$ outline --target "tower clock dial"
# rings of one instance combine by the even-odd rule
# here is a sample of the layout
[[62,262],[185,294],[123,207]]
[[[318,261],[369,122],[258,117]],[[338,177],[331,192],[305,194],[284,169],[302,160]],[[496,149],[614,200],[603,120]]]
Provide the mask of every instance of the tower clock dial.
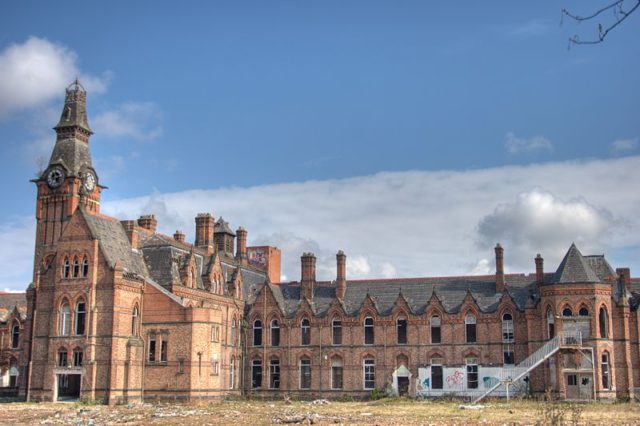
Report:
[[94,174],[90,171],[88,171],[84,173],[83,179],[83,183],[84,189],[88,192],[92,192],[94,189],[96,185],[96,178]]
[[51,169],[47,175],[46,180],[50,188],[57,188],[63,183],[65,176],[64,171],[59,167],[55,167]]

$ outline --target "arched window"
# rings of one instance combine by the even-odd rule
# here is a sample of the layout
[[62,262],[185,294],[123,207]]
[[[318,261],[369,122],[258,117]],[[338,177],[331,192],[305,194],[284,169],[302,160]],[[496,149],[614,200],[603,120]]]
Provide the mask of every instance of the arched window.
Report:
[[271,346],[272,346],[276,347],[280,345],[280,329],[279,324],[277,319],[273,319],[270,324],[271,340]]
[[600,337],[603,338],[609,338],[608,316],[606,308],[604,306],[600,308],[599,313],[599,325]]
[[473,356],[466,358],[465,363],[466,361],[467,385],[467,389],[478,389],[478,358]]
[[70,333],[71,317],[71,313],[68,302],[65,300],[62,304],[60,308],[59,315],[59,335],[64,336],[69,335]]
[[572,310],[569,306],[565,306],[562,312],[562,315],[565,317],[569,317],[573,316],[573,314]]
[[343,360],[338,356],[336,356],[331,359],[331,389],[343,389]]
[[369,317],[366,317],[364,321],[364,344],[367,345],[373,345],[374,343],[374,323],[373,318]]
[[260,359],[252,360],[251,373],[252,381],[251,388],[262,388],[262,362]]
[[608,352],[604,352],[601,357],[601,369],[602,389],[611,389],[610,370],[610,361]]
[[502,318],[502,339],[504,343],[512,343],[514,340],[514,336],[513,319],[511,313],[505,313]]
[[269,361],[269,389],[279,389],[280,379],[280,366],[279,359],[274,358]]
[[73,278],[75,278],[79,277],[80,271],[80,264],[79,260],[77,256],[74,256],[73,263]]
[[363,387],[365,390],[374,389],[375,387],[375,360],[372,358],[365,358],[363,361]]
[[441,343],[441,318],[437,315],[432,315],[431,320],[430,318],[431,339],[431,343],[433,344],[437,344]]
[[310,345],[311,337],[311,330],[310,323],[309,319],[305,318],[301,320],[301,345]]
[[76,304],[75,317],[75,333],[73,334],[79,335],[83,335],[85,332],[86,313],[86,309],[84,301],[80,301]]
[[548,335],[549,339],[552,339],[555,335],[555,317],[551,309],[547,309],[547,315]]
[[342,332],[341,319],[337,317],[335,317],[332,321],[332,344],[335,345],[341,345],[342,343]]
[[235,317],[232,321],[231,326],[231,345],[234,346],[236,345],[236,336],[237,332],[236,327],[236,322]]
[[139,310],[138,305],[136,304],[133,309],[132,314],[131,332],[132,336],[138,336],[138,330]]
[[192,270],[190,269],[189,268],[187,282],[187,287],[192,288],[193,288],[193,277],[194,275]]
[[475,343],[477,339],[476,330],[476,318],[473,314],[469,313],[465,316],[465,334],[467,343]]
[[87,256],[84,256],[82,262],[82,277],[87,277],[89,272],[89,264]]
[[255,320],[253,324],[253,346],[261,346],[262,344],[262,324],[260,320]]
[[300,389],[309,389],[311,386],[311,360],[307,357],[301,357],[299,365],[299,369]]
[[[235,385],[235,359],[232,355],[230,362],[229,379],[229,387],[230,389],[234,389]],[[235,321],[234,319],[234,323],[235,325]]]
[[397,344],[406,344],[407,342],[407,321],[405,317],[402,316],[397,318],[396,323]]
[[17,388],[18,386],[18,375],[19,377],[18,363],[16,359],[15,358],[11,358],[9,362],[9,387],[12,388]]
[[19,329],[19,325],[18,323],[14,323],[11,334],[11,347],[15,349],[19,347],[19,336],[20,334]]
[[57,361],[57,365],[60,367],[64,367],[68,366],[68,356],[67,349],[65,348],[60,348],[58,351],[57,356],[58,354]]
[[73,366],[76,367],[81,367],[83,364],[83,352],[81,348],[75,348],[73,352]]
[[588,308],[584,305],[582,305],[579,310],[579,316],[585,317],[583,316],[589,316],[589,312]]
[[68,257],[65,257],[63,263],[63,278],[68,279],[66,278],[70,278],[70,262]]

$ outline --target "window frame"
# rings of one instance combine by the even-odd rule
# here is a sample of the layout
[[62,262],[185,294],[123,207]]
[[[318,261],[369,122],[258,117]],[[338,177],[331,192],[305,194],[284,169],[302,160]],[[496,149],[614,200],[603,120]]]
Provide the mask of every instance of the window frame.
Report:
[[375,358],[368,357],[363,359],[362,363],[363,373],[363,390],[371,390],[375,389]]
[[[364,333],[363,338],[363,345],[375,345],[375,324],[374,319],[370,316],[364,317],[363,325],[363,329]],[[370,324],[367,323],[370,322]]]
[[332,345],[337,346],[342,345],[342,322],[341,318],[335,316],[332,320]]
[[[442,344],[442,319],[440,315],[436,314],[432,314],[430,318],[430,340],[431,344]],[[434,337],[437,336],[437,339]],[[433,323],[437,322],[437,324]],[[435,332],[437,329],[437,333]]]
[[403,316],[399,316],[396,320],[396,343],[399,345],[404,345],[408,344],[408,322],[407,317]]
[[67,299],[64,299],[61,304],[59,309],[59,313],[58,336],[69,336],[71,333],[71,311],[69,303]]
[[344,386],[344,363],[342,358],[338,356],[334,356],[331,360],[331,390],[342,390]]
[[278,319],[275,318],[270,321],[270,345],[273,347],[279,347],[280,345],[280,339],[281,335],[280,331],[280,327]]
[[263,345],[263,331],[262,322],[260,319],[256,319],[253,321],[252,330],[252,346],[255,347],[259,347]]
[[300,342],[301,346],[310,346],[311,342],[311,323],[309,319],[305,317],[301,319],[300,324]]
[[253,359],[251,363],[251,389],[262,389],[263,370],[262,359]]
[[609,339],[610,332],[609,327],[609,322],[610,324],[607,307],[603,305],[599,307],[598,322],[599,337],[603,339]]
[[17,349],[19,348],[20,336],[20,327],[18,323],[14,322],[11,329],[11,348],[13,349]]
[[[431,367],[430,371],[431,383],[431,389],[440,390],[444,389],[444,380],[443,359],[440,357],[433,357],[431,360]],[[436,382],[436,376],[434,373],[434,368],[436,368],[439,372],[438,376],[439,382]]]
[[479,371],[478,358],[474,356],[470,356],[465,358],[466,373],[466,381],[467,389],[479,389],[479,383],[478,379],[479,375]]
[[[74,335],[81,336],[86,334],[86,321],[87,315],[86,302],[82,299],[77,302],[75,307],[74,320]],[[79,309],[82,304],[82,310]],[[82,328],[80,331],[80,324]]]
[[299,361],[299,389],[311,389],[312,380],[311,359],[307,357],[302,357]]
[[278,358],[274,358],[269,360],[269,389],[280,389],[280,363]]
[[465,343],[477,343],[477,318],[472,312],[468,312],[465,316]]

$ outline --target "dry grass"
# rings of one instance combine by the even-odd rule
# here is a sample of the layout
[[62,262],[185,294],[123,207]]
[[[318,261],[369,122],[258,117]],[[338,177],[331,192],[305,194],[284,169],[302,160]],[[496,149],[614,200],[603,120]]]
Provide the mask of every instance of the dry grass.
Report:
[[183,405],[161,404],[148,404],[126,407],[86,406],[79,404],[44,404],[12,403],[0,404],[0,423],[13,425],[24,424],[92,424],[96,425],[125,423],[132,424],[213,425],[271,425],[276,418],[283,418],[288,415],[315,414],[311,418],[318,424],[337,424],[418,425],[521,425],[554,424],[551,414],[564,413],[563,424],[580,424],[623,425],[640,424],[640,405],[635,403],[599,403],[575,405],[564,404],[554,405],[529,401],[493,402],[486,403],[483,409],[473,410],[461,410],[459,402],[416,401],[405,399],[387,399],[370,402],[333,402],[327,405],[315,405],[308,402],[256,401],[243,400]]

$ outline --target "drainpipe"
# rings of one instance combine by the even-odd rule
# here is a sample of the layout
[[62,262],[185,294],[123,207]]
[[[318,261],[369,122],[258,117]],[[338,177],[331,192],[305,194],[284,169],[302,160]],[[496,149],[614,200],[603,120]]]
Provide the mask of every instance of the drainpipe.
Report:
[[319,379],[320,379],[319,383],[319,387],[320,399],[322,396],[322,367],[323,363],[322,350],[322,325],[320,322],[319,327],[319,350],[320,356]]

